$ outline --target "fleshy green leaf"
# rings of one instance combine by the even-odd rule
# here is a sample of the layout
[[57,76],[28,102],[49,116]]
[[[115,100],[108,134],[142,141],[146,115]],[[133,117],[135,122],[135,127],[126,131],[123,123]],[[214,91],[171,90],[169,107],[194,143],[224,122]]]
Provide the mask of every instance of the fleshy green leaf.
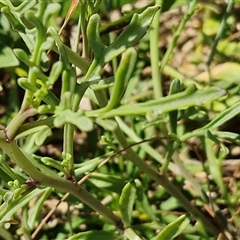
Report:
[[239,102],[228,108],[219,114],[209,123],[205,126],[204,125],[203,129],[212,129],[216,128],[220,126],[226,122],[230,120],[234,117],[240,113],[240,104]]
[[21,208],[30,202],[30,200],[43,193],[44,191],[45,193],[45,188],[41,189],[37,189],[39,188],[35,189],[26,195],[21,198],[21,201],[17,200],[12,201],[6,209],[3,210],[5,211],[0,212],[0,218],[2,222],[7,221],[12,218],[13,215]]
[[98,166],[103,160],[102,158],[94,158],[96,159],[92,159],[77,165],[75,169],[75,172],[76,176],[79,176],[92,170]]
[[90,231],[79,233],[67,239],[70,240],[78,240],[95,239],[101,240],[112,239],[118,239],[114,232],[101,230],[94,230]]
[[36,135],[35,142],[37,146],[41,146],[44,142],[51,132],[51,130],[48,126],[44,125],[46,126],[41,126],[41,130],[34,134]]
[[182,215],[174,221],[169,224],[154,238],[151,240],[166,240],[166,239],[170,240],[176,237],[187,227],[190,222],[190,220],[186,215]]
[[144,36],[149,28],[154,16],[160,7],[158,6],[154,6],[148,8],[140,14],[134,14],[132,19],[128,26],[124,29],[122,33],[108,46],[104,45],[100,37],[99,30],[100,17],[95,14],[90,18],[87,30],[87,36],[91,47],[94,53],[95,57],[86,75],[82,81],[86,81],[94,75],[98,75],[102,67],[107,63],[125,51],[125,50],[134,45]]
[[47,188],[43,194],[37,201],[34,205],[30,210],[30,212],[28,220],[28,224],[31,229],[33,229],[34,225],[37,220],[37,218],[38,218],[41,211],[44,203],[49,196],[52,192],[52,188]]
[[62,167],[61,162],[58,161],[49,157],[45,157],[41,158],[41,160],[44,164],[52,167],[60,171],[65,173],[63,166]]
[[136,194],[136,187],[134,182],[128,182],[124,187],[122,191],[122,193],[119,200],[119,209],[121,213],[122,219],[125,227],[129,227],[131,224],[132,212]]
[[218,137],[224,139],[234,142],[238,144],[240,144],[240,135],[237,133],[222,131],[217,131],[215,132],[214,130],[213,134]]

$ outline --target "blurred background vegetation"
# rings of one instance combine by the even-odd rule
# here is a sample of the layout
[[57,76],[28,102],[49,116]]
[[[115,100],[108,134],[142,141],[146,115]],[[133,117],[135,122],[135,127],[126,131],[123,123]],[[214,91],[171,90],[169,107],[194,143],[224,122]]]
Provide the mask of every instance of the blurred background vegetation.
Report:
[[[204,127],[214,118],[240,101],[240,44],[240,0],[197,1],[197,7],[178,34],[180,22],[185,18],[190,1],[176,0],[149,1],[145,0],[101,0],[97,12],[101,18],[100,32],[102,40],[107,44],[118,35],[128,24],[133,14],[141,12],[149,6],[156,4],[161,6],[159,17],[158,51],[159,57],[159,81],[162,87],[162,96],[168,96],[172,79],[179,79],[184,89],[193,83],[199,88],[217,86],[228,91],[227,95],[211,103],[179,110],[177,132],[179,137]],[[231,132],[237,136],[234,140],[225,138],[213,147],[215,155],[211,155],[200,137],[194,136],[181,144],[177,151],[178,156],[173,156],[181,161],[190,174],[210,198],[210,203],[216,204],[224,219],[221,224],[230,224],[229,233],[224,237],[220,234],[218,239],[240,239],[239,201],[240,191],[239,180],[240,176],[239,115],[233,115],[230,119],[219,127],[220,131]],[[115,211],[119,211],[118,206],[119,196],[125,183],[135,180],[138,187],[132,217],[132,225],[136,231],[141,233],[142,239],[151,239],[164,227],[186,212],[176,199],[139,170],[132,162],[128,161],[119,153],[104,165],[94,171],[89,179],[82,184],[94,196]],[[28,68],[14,56],[12,49],[19,48],[31,54],[17,31],[13,30],[5,15],[0,12],[0,128],[4,129],[20,109],[24,91],[17,83],[17,79],[27,75]],[[80,232],[103,229],[101,239],[125,239],[113,226],[96,217],[96,213],[71,195],[66,201],[62,201],[39,231],[35,239],[66,239]],[[138,54],[136,68],[122,100],[123,105],[154,99],[154,84],[152,80],[152,62],[153,54],[150,50],[151,29],[135,47]],[[74,159],[79,178],[84,176],[83,164],[94,158],[106,159],[106,154],[118,151],[118,145],[111,132],[96,125],[93,130],[87,133],[76,129],[74,141]],[[53,192],[45,199],[41,199],[41,210],[32,223],[29,218],[40,198],[33,198],[14,214],[14,220],[0,224],[0,236],[4,239],[29,239],[48,212],[60,203],[62,193]],[[126,116],[121,119],[129,127],[125,131],[130,144],[146,140],[148,145],[162,158],[166,157],[168,143],[166,125],[170,119],[164,114],[156,119],[147,119],[141,116]],[[208,209],[187,179],[171,169],[167,171],[167,176],[184,194],[196,206],[207,216],[219,214],[213,209]],[[62,152],[62,129],[56,129],[40,148],[31,149],[31,152],[40,157],[48,157],[59,160]],[[176,239],[184,240],[217,239],[216,236],[211,236],[203,227],[195,226],[196,220],[192,218],[190,223]],[[77,7],[61,33],[63,42],[72,49],[75,45],[79,11]],[[61,7],[57,15],[51,17],[49,24],[59,31],[73,1],[48,1],[52,3],[60,3]],[[160,169],[161,163],[140,144],[133,147],[139,156],[155,169]],[[210,157],[220,162],[221,181],[228,193],[224,195],[214,177]],[[88,91],[80,105],[84,109],[97,108]],[[114,62],[103,68],[102,77],[107,78],[114,74]],[[59,57],[52,50],[49,55],[50,61],[46,62],[46,71]],[[99,239],[97,231],[71,239]],[[6,184],[10,179],[1,171],[1,185],[3,189],[12,188]],[[61,83],[56,81],[53,91],[58,97],[61,93]],[[3,152],[2,158],[13,168],[18,170]],[[12,4],[17,7],[22,1],[13,0]]]

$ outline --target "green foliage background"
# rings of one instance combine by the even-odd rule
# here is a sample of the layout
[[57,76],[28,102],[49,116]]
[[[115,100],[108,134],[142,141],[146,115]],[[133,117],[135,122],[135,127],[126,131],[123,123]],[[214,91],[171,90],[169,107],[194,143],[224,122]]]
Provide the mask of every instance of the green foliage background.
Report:
[[240,108],[239,79],[239,1],[185,1],[181,0],[157,1],[42,1],[18,1],[0,0],[0,122],[1,126],[0,137],[1,154],[0,159],[0,235],[2,239],[184,239],[239,239],[239,145],[240,138],[238,125]]

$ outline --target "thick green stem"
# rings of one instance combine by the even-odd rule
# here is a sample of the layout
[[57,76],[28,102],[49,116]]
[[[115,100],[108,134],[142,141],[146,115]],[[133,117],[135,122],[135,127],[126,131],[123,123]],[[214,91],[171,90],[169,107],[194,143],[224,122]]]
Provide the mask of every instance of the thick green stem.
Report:
[[45,174],[38,170],[28,159],[22,152],[19,148],[16,142],[6,142],[4,131],[0,131],[0,146],[13,161],[25,172],[34,180],[40,184],[45,186],[52,187],[64,192],[68,192],[75,196],[84,203],[86,204],[97,212],[110,222],[121,229],[122,229],[122,222],[120,218],[113,213],[110,209],[105,206],[99,201],[96,199],[82,187],[76,184],[64,179],[60,177],[52,176]]
[[65,124],[64,129],[64,137],[63,152],[67,160],[66,161],[67,167],[66,165],[67,171],[68,178],[69,177],[74,178],[75,175],[74,170],[73,150],[73,146],[74,132],[74,125],[69,123],[70,124]]

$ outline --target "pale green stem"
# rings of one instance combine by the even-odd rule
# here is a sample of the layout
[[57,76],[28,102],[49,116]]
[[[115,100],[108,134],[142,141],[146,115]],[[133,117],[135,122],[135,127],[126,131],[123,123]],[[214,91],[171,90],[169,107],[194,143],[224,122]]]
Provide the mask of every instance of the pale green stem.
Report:
[[188,7],[187,11],[183,17],[175,33],[174,33],[172,41],[170,45],[168,46],[167,51],[164,56],[161,63],[161,71],[163,70],[171,55],[176,45],[178,39],[181,34],[182,31],[186,24],[193,14],[196,9],[196,6],[198,2],[198,0],[192,0],[188,2]]
[[209,168],[210,172],[220,191],[224,199],[227,199],[228,193],[225,184],[223,180],[222,169],[222,160],[217,158],[213,149],[214,149],[214,142],[213,142],[209,139],[205,137],[204,140],[203,145],[205,150],[206,156],[208,160],[209,164]]
[[[157,11],[152,22],[150,33],[150,54],[152,73],[152,77],[154,94],[154,98],[157,99],[162,97],[163,95],[162,82],[159,65],[159,49],[158,45],[159,37],[159,32],[160,12],[162,11]],[[156,0],[155,3],[156,5],[160,5],[160,2],[162,1]]]
[[[30,116],[32,116],[36,114],[36,110],[34,109],[30,109],[31,105],[31,99],[30,101],[28,100],[33,98],[33,92],[26,90],[25,93],[20,112],[14,117],[6,129],[5,133],[7,137],[9,140],[13,140],[14,136],[15,136],[16,132],[23,122]],[[43,26],[41,22],[36,20],[35,18],[36,18],[32,12],[28,13],[29,18],[33,20],[36,26],[36,32],[37,30],[36,39],[36,43],[30,61],[31,61],[37,66],[39,66],[41,59],[41,45],[44,41],[44,39],[45,35]],[[36,77],[33,68],[29,68],[28,78],[28,82],[33,85],[37,84],[36,83]],[[44,9],[45,9],[46,2],[40,2],[40,11]]]
[[[13,140],[18,129],[28,117],[33,116],[37,114],[37,110],[32,108],[30,108],[30,103],[29,99],[32,99],[34,93],[26,89],[23,101],[21,106],[21,110],[18,113],[11,121],[7,127],[6,130],[7,137],[9,140]],[[30,68],[29,71],[28,80],[31,84],[35,85],[35,74],[32,68]]]
[[[73,150],[74,129],[74,125],[70,123],[66,123],[64,126],[63,143],[63,151],[64,155],[63,157],[65,161],[65,165],[64,167],[66,168],[67,176],[68,177],[75,179],[74,167]],[[74,98],[74,94],[71,90],[75,89],[76,77],[72,75],[74,74],[72,69],[68,70],[66,70],[64,76],[62,76],[62,97],[65,93],[71,93],[64,99],[65,103],[65,108],[67,109],[71,109],[73,104],[72,103]],[[70,80],[74,80],[75,82],[74,82]],[[74,77],[75,79],[72,78]]]
[[72,124],[65,124],[64,127],[63,147],[63,151],[65,154],[69,154],[71,156],[67,164],[68,164],[67,171],[68,177],[73,177],[73,179],[75,175],[74,168],[73,150],[74,128],[74,125]]
[[[118,65],[117,58],[114,58],[112,61],[113,74],[115,77],[115,73],[116,75]],[[109,37],[110,45],[113,41],[114,43],[115,36],[114,38],[114,33],[112,32],[109,33]]]
[[81,33],[81,28],[82,18],[82,14],[80,13],[79,15],[77,28],[76,39],[73,47],[73,51],[76,53],[78,53],[79,46],[79,42]]
[[89,20],[90,19],[86,20],[87,15],[87,3],[84,1],[82,1],[81,5],[80,14],[81,26],[78,27],[81,27],[82,37],[82,57],[88,59],[92,58],[91,57],[90,54],[90,50],[88,41],[86,33],[87,25],[86,21],[87,23]]
[[213,44],[211,48],[211,51],[208,58],[207,62],[207,66],[209,67],[211,63],[215,52],[217,47],[217,45],[223,34],[225,30],[227,22],[227,18],[228,18],[233,8],[234,4],[234,0],[230,0],[232,1],[228,1],[228,5],[225,14],[223,16],[221,24],[218,32],[214,40]]
[[[42,51],[41,50],[41,46],[44,41],[44,39],[46,35],[45,30],[41,22],[35,19],[36,18],[31,12],[28,14],[30,19],[35,20],[34,23],[36,26],[36,42],[30,61],[34,63],[37,66],[39,66],[41,61],[41,55]],[[29,108],[30,104],[29,99],[31,99],[33,95],[33,92],[26,90],[22,104],[21,109],[23,111]],[[36,79],[35,74],[33,68],[30,68],[29,71],[28,78],[28,82],[33,85],[35,86],[36,82]],[[43,14],[43,11],[45,5],[46,7],[46,2],[40,2],[40,13],[37,14]]]
[[182,80],[186,77],[184,75],[180,73],[177,69],[167,64],[166,64],[164,68],[163,73],[170,76],[170,77],[174,79],[175,78],[181,80]]

